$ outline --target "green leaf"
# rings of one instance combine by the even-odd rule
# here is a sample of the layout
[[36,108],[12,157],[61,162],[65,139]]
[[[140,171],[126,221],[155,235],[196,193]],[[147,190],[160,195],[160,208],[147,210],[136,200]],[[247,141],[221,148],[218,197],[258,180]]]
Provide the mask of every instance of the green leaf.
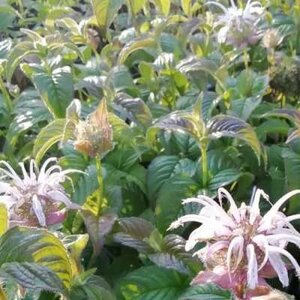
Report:
[[261,157],[263,153],[262,147],[252,127],[244,121],[240,119],[234,117],[223,115],[219,115],[214,117],[209,121],[207,125],[209,136],[212,138],[231,137],[240,139],[246,142],[253,150],[256,155],[259,162]]
[[194,172],[193,166],[190,160],[181,159],[177,156],[169,155],[167,156],[158,156],[152,160],[147,170],[147,191],[148,197],[151,201],[155,201],[160,190],[164,183],[169,179],[176,174],[184,174],[192,176]]
[[50,72],[39,68],[29,66],[24,64],[22,67],[23,70],[30,78],[40,94],[42,99],[49,110],[54,116],[58,118],[62,118],[65,116],[66,110],[69,105],[73,99],[73,81],[70,67],[66,66],[59,68],[57,68]]
[[39,162],[47,151],[52,146],[63,138],[63,136],[65,125],[66,120],[64,119],[56,119],[49,124],[40,131],[34,143],[33,154],[33,155],[38,163]]
[[216,174],[211,180],[209,184],[209,189],[213,191],[215,191],[219,188],[235,181],[244,174],[240,170],[234,169],[225,169]]
[[300,111],[295,109],[291,109],[285,108],[283,109],[276,109],[270,112],[265,113],[262,117],[274,117],[285,118],[295,123],[297,127],[300,127]]
[[130,7],[133,14],[134,15],[135,15],[142,9],[146,2],[146,0],[129,0]]
[[[113,294],[109,286],[103,278],[99,276],[93,275],[83,280],[83,279],[79,277],[78,282],[75,283],[72,287],[70,294],[70,299],[83,300],[116,300],[116,298]],[[84,272],[83,275],[85,275]]]
[[171,223],[178,218],[180,211],[182,207],[182,200],[186,198],[190,197],[196,194],[198,187],[195,181],[186,175],[179,174],[172,177],[164,183],[159,192],[157,200],[156,210],[155,210],[157,218],[157,227],[161,232],[165,232]]
[[170,10],[171,0],[154,0],[155,5],[157,6],[159,10],[164,16],[168,16]]
[[9,54],[7,60],[7,66],[10,66],[6,68],[6,76],[9,81],[11,81],[11,79],[15,70],[18,66],[22,60],[22,59],[28,55],[37,54],[40,52],[34,48],[34,44],[30,41],[19,42],[12,50]]
[[249,118],[254,110],[258,107],[262,100],[262,98],[260,97],[249,97],[251,98],[240,99],[236,99],[231,101],[231,106],[230,113],[239,118],[245,121]]
[[36,263],[28,262],[19,263],[17,262],[9,262],[11,263],[6,263],[1,266],[0,273],[4,272],[4,277],[8,276],[12,278],[19,284],[24,288],[49,291],[59,293],[64,293],[65,289],[62,283],[56,274],[51,270],[49,268]]
[[12,40],[10,39],[5,39],[1,41],[0,42],[0,60],[3,59],[5,59],[7,55],[11,50],[12,46]]
[[147,38],[140,38],[136,40],[134,40],[128,43],[124,46],[119,54],[118,60],[118,64],[120,65],[124,63],[130,54],[140,49],[154,48],[157,44],[156,40],[154,38],[150,37],[145,37]]
[[184,289],[188,286],[188,282],[187,277],[175,271],[162,268],[154,266],[149,266],[147,267],[143,267],[127,275],[122,281],[121,290],[125,300],[173,300],[178,298]]
[[55,273],[62,282],[65,288],[69,289],[71,284],[71,268],[67,252],[62,242],[58,238],[48,231],[43,229],[34,229],[18,227],[13,227],[6,232],[0,239],[0,263],[1,267],[4,263],[17,262],[32,262],[48,268]]
[[152,116],[151,112],[149,108],[142,99],[138,98],[133,98],[128,95],[124,93],[119,93],[116,98],[115,103],[122,108],[128,112],[128,117],[138,124],[146,128],[150,126],[152,123]]
[[196,285],[191,287],[187,289],[187,291],[180,296],[178,300],[233,300],[233,297],[230,292],[222,289],[214,285],[210,284],[202,285]]
[[95,16],[98,24],[101,30],[101,31],[105,32],[108,27],[109,27],[122,4],[124,4],[125,0],[92,0],[92,3]]
[[181,0],[181,6],[184,12],[187,16],[190,16],[191,12],[192,1],[190,0]]
[[149,222],[144,219],[135,217],[131,217],[127,218],[122,218],[118,220],[118,232],[114,234],[114,240],[126,246],[131,247],[142,253],[147,253],[151,252],[151,248],[146,240],[154,230],[154,226]]

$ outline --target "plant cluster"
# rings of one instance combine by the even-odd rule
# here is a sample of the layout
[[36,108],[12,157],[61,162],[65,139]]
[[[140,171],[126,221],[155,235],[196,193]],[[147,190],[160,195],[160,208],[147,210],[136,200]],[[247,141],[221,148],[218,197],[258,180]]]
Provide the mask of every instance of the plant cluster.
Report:
[[149,300],[234,299],[240,300],[287,299],[300,298],[298,257],[300,244],[299,222],[300,214],[300,114],[299,110],[300,80],[300,2],[296,0],[279,1],[275,0],[246,1],[242,0],[9,0],[0,2],[0,297],[7,300],[61,299]]

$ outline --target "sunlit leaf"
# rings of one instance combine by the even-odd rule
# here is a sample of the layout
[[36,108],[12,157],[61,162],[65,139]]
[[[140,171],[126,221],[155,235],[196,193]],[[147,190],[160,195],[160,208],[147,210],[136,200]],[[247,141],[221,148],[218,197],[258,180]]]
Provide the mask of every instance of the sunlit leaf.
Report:
[[259,161],[263,153],[262,147],[252,127],[248,124],[242,120],[237,118],[224,115],[219,115],[214,117],[208,122],[207,126],[209,130],[209,134],[212,138],[231,137],[240,139],[246,142],[252,148],[256,155]]
[[56,119],[50,123],[40,131],[34,143],[33,154],[33,155],[36,159],[36,161],[40,161],[43,157],[44,155],[49,149],[51,147],[58,142],[63,138],[63,136],[65,125],[66,120],[64,119]]

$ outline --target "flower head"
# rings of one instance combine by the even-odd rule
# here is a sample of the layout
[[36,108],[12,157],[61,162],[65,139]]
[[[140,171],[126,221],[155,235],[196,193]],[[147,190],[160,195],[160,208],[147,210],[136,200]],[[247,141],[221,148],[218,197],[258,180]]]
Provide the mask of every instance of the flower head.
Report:
[[[221,187],[218,192],[219,198],[219,204],[209,197],[201,196],[184,200],[183,203],[195,202],[201,204],[202,208],[199,214],[192,214],[181,217],[170,226],[171,229],[182,225],[187,222],[197,222],[203,224],[190,234],[185,246],[186,252],[192,249],[199,243],[206,243],[205,247],[194,253],[202,260],[207,269],[198,274],[192,283],[201,283],[212,282],[223,288],[232,289],[240,299],[247,299],[251,296],[256,296],[268,293],[269,288],[264,279],[266,278],[278,276],[283,286],[288,286],[288,268],[293,267],[300,277],[300,269],[298,261],[285,249],[289,242],[300,247],[300,235],[290,222],[300,218],[299,214],[288,217],[279,210],[288,199],[296,194],[300,193],[300,190],[291,191],[278,200],[264,216],[261,215],[259,204],[261,196],[268,201],[268,196],[260,189],[256,190],[249,205],[242,203],[239,208],[229,193]],[[221,199],[225,196],[229,202],[230,208],[225,212]]]
[[256,43],[258,41],[259,37],[257,25],[261,19],[264,13],[264,9],[258,1],[251,2],[251,0],[248,0],[244,8],[237,7],[234,1],[235,0],[231,0],[231,6],[227,8],[218,2],[212,1],[207,2],[207,4],[212,4],[219,7],[223,10],[224,14],[218,16],[217,21],[215,24],[216,27],[221,26],[218,33],[218,43],[225,43],[233,46],[239,48]]
[[35,226],[46,226],[56,224],[61,222],[65,219],[66,210],[59,207],[64,204],[66,208],[77,209],[81,207],[72,203],[61,184],[68,178],[67,174],[80,171],[70,169],[66,170],[62,170],[60,166],[56,164],[49,166],[52,162],[56,162],[56,158],[48,158],[39,170],[34,160],[30,160],[29,169],[27,172],[23,163],[19,164],[22,171],[22,178],[17,174],[10,164],[4,161],[0,161],[0,164],[4,166],[0,168],[1,177],[0,178],[0,202],[5,203],[8,209],[10,226],[18,225]]

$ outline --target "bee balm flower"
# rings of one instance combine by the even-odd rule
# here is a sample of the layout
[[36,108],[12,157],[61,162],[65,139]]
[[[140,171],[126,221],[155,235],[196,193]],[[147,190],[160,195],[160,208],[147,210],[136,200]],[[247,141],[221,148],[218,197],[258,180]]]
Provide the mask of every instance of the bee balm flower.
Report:
[[[5,168],[0,168],[0,171],[3,175],[0,182],[0,202],[5,203],[8,209],[10,226],[18,225],[35,226],[44,226],[56,224],[61,222],[65,219],[66,210],[60,208],[61,204],[65,204],[66,208],[76,209],[81,208],[72,202],[66,194],[61,184],[67,178],[67,174],[80,171],[74,170],[62,170],[60,166],[55,164],[47,168],[49,164],[56,161],[56,158],[48,158],[39,170],[34,160],[30,160],[29,172],[27,172],[23,163],[19,164],[23,174],[22,179],[6,161],[0,161]],[[9,181],[2,181],[7,178]]]
[[257,25],[261,19],[264,13],[264,9],[258,1],[251,2],[251,0],[248,0],[246,5],[243,9],[236,6],[235,2],[231,0],[231,7],[227,8],[218,2],[212,1],[207,2],[207,4],[212,4],[219,7],[223,10],[224,14],[218,16],[217,22],[215,24],[216,27],[221,26],[218,33],[218,42],[228,44],[238,48],[253,44],[257,42],[259,38],[258,30]]
[[[199,243],[206,243],[205,247],[194,253],[202,260],[207,270],[199,273],[193,281],[194,284],[212,282],[223,288],[233,290],[238,299],[252,299],[249,297],[267,294],[270,289],[263,278],[278,277],[284,287],[289,285],[288,269],[293,267],[299,277],[300,269],[298,261],[285,249],[289,242],[300,247],[300,235],[290,222],[300,218],[300,214],[287,216],[279,210],[288,199],[296,194],[300,193],[300,190],[291,191],[276,202],[263,217],[260,211],[259,202],[262,195],[268,201],[268,196],[259,188],[253,196],[250,205],[243,203],[238,207],[229,193],[221,187],[218,192],[219,198],[219,204],[209,197],[201,196],[184,200],[183,203],[197,202],[203,206],[199,214],[192,214],[183,216],[171,224],[170,229],[179,227],[187,222],[197,222],[203,224],[190,234],[185,247],[186,251],[190,251]],[[230,206],[227,212],[222,206],[222,199],[225,195]],[[285,262],[289,262],[289,267]]]

